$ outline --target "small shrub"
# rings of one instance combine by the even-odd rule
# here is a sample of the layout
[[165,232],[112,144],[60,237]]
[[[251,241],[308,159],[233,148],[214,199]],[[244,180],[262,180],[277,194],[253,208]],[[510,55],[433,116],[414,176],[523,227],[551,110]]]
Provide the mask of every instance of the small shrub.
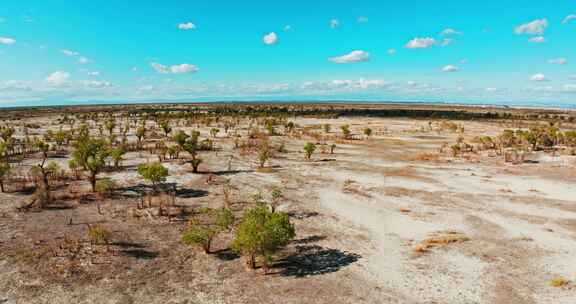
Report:
[[108,244],[111,236],[111,232],[106,229],[102,226],[101,225],[97,225],[93,227],[90,227],[88,233],[90,240],[93,244],[101,245],[104,244]]

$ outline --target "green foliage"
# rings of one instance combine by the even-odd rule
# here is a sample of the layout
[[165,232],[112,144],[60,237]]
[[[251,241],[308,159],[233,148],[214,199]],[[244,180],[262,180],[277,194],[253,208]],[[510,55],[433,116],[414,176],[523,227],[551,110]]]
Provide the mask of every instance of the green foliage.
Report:
[[255,256],[263,256],[264,266],[267,270],[267,261],[271,259],[273,254],[288,244],[295,236],[295,230],[287,214],[271,212],[265,205],[260,205],[247,212],[242,221],[237,228],[235,238],[233,244],[233,249],[246,257],[248,266],[255,268]]
[[341,129],[343,134],[346,139],[350,138],[351,132],[349,125],[344,125],[340,127],[342,128]]
[[186,140],[190,137],[184,131],[180,130],[175,134],[173,138],[177,145],[181,147],[186,143]]
[[159,163],[155,163],[151,164],[144,164],[139,166],[137,171],[144,179],[151,182],[155,187],[158,183],[165,182],[167,177],[169,173],[168,169],[163,166]]
[[258,153],[258,157],[260,168],[262,168],[264,167],[266,162],[271,156],[271,151],[269,145],[267,141],[262,141],[259,147]]
[[111,232],[106,229],[102,226],[101,225],[97,225],[89,228],[88,235],[92,243],[95,244],[99,245],[108,244],[110,240],[111,236]]
[[165,134],[167,138],[169,134],[172,130],[172,127],[170,125],[170,121],[168,120],[161,120],[159,123],[159,125]]
[[90,172],[90,182],[92,187],[92,191],[96,192],[96,182],[97,174],[104,169],[108,155],[108,150],[105,141],[98,139],[93,139],[88,137],[77,143],[76,148],[72,155],[76,162]]
[[207,218],[205,223],[201,223],[200,219],[192,219],[190,228],[182,234],[182,241],[186,244],[192,246],[197,246],[202,247],[205,253],[210,253],[210,249],[213,239],[220,233],[226,230],[229,230],[234,221],[234,217],[232,211],[226,208],[219,209],[217,210],[206,208],[200,214]]
[[364,135],[367,135],[365,136],[370,137],[372,134],[372,129],[371,129],[367,127],[368,128],[364,128],[363,131]]
[[304,151],[306,155],[306,159],[310,159],[312,155],[316,149],[316,145],[310,142],[307,142],[304,147]]
[[126,152],[123,147],[116,147],[118,148],[114,148],[110,149],[108,153],[114,162],[114,167],[118,169],[123,159],[123,157],[126,153]]
[[117,185],[115,181],[109,178],[103,178],[105,179],[98,180],[96,183],[96,192],[101,195],[104,196],[108,196],[112,194],[117,188]]

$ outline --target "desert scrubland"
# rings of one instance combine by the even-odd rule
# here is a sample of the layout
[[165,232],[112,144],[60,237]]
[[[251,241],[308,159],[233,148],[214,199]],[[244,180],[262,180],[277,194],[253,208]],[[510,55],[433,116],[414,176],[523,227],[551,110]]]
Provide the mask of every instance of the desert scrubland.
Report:
[[0,193],[0,303],[523,303],[575,303],[576,292],[576,113],[568,111],[436,107],[432,106],[278,105],[152,106],[148,105],[4,110],[1,114],[0,176],[4,192]]

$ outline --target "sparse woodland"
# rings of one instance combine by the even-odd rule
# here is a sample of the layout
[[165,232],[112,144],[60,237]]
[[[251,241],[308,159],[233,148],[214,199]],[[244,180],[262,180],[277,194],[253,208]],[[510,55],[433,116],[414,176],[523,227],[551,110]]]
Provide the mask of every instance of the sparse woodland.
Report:
[[[17,202],[0,210],[0,221],[4,230],[13,223],[17,233],[0,242],[0,260],[39,269],[36,276],[52,277],[62,285],[80,281],[89,284],[109,275],[122,277],[121,267],[136,259],[153,268],[159,256],[180,268],[195,267],[199,272],[232,273],[240,279],[258,276],[271,281],[277,276],[306,274],[308,268],[320,269],[305,250],[323,250],[306,245],[310,232],[300,235],[300,230],[313,231],[313,224],[304,221],[306,205],[298,195],[298,184],[281,173],[297,166],[311,172],[351,156],[341,156],[342,146],[369,145],[372,141],[394,146],[394,136],[409,134],[426,138],[436,136],[446,138],[441,145],[420,152],[402,153],[403,159],[412,162],[495,162],[519,166],[532,160],[531,155],[536,152],[551,156],[576,156],[575,113],[494,112],[394,109],[390,110],[319,106],[242,106],[221,105],[212,107],[194,106],[125,106],[118,109],[96,108],[39,113],[36,119],[23,116],[3,117],[0,125],[0,204],[7,206],[7,199]],[[349,119],[362,116],[383,118],[398,117],[414,119],[413,128],[393,132],[388,126],[351,124]],[[469,237],[449,234],[440,239],[416,245],[414,252],[424,254],[437,246],[468,241]],[[468,132],[467,121],[482,121],[498,127],[501,131],[483,135]],[[350,178],[341,189],[344,193],[370,198],[369,190]],[[345,255],[342,259],[350,264],[359,259],[354,255]],[[302,179],[300,186],[310,182]]]

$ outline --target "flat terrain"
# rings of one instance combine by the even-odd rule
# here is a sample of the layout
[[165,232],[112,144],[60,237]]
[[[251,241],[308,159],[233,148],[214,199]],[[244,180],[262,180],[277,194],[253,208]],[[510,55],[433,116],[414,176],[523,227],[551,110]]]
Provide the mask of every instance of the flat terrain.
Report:
[[[220,131],[214,139],[216,151],[202,152],[201,173],[193,173],[186,154],[163,163],[170,171],[167,182],[176,186],[174,209],[181,212],[176,216],[159,216],[154,208],[138,208],[143,194],[149,187],[136,173],[137,165],[158,160],[156,156],[144,150],[126,153],[121,170],[108,170],[97,177],[110,177],[119,187],[115,194],[107,198],[63,199],[47,209],[22,212],[16,209],[30,200],[31,191],[12,186],[0,195],[0,303],[381,303],[576,303],[576,287],[552,287],[550,281],[561,277],[576,281],[576,157],[567,153],[529,152],[524,163],[511,165],[493,151],[482,151],[455,156],[439,150],[447,144],[452,145],[461,135],[467,141],[482,135],[495,136],[510,125],[502,121],[451,121],[466,128],[462,134],[440,128],[440,120],[402,118],[352,117],[336,118],[300,117],[289,118],[302,132],[295,136],[278,135],[268,137],[272,145],[284,145],[283,151],[275,153],[264,170],[259,169],[256,153],[234,149],[234,138]],[[279,210],[290,214],[298,237],[277,256],[270,275],[246,271],[240,258],[228,248],[233,234],[220,235],[213,246],[217,253],[207,255],[182,243],[180,237],[187,224],[185,213],[204,207],[222,207],[224,203],[223,184],[228,179],[232,185],[232,208],[239,217],[251,202],[253,194],[260,192],[266,197],[275,186],[284,191]],[[93,245],[86,242],[88,225],[100,224],[112,232],[110,245]],[[21,120],[39,124],[42,128],[31,130],[41,136],[47,129],[58,130],[57,113],[45,113],[37,117]],[[90,192],[88,181],[71,179],[55,185],[55,192],[62,194]],[[319,147],[308,161],[301,150],[306,142],[337,144],[334,153]],[[174,130],[200,130],[202,138],[209,138],[209,132],[213,126],[174,125]],[[25,171],[40,161],[40,155],[34,155],[22,161],[17,170]],[[50,158],[65,167],[70,156],[68,151],[62,155],[52,152]],[[349,124],[354,139],[343,140],[340,128]],[[249,121],[243,121],[236,128],[244,137],[249,131]],[[369,138],[361,133],[367,126],[374,131]],[[323,124],[331,124],[329,133],[321,129]],[[128,140],[136,140],[132,129]]]

